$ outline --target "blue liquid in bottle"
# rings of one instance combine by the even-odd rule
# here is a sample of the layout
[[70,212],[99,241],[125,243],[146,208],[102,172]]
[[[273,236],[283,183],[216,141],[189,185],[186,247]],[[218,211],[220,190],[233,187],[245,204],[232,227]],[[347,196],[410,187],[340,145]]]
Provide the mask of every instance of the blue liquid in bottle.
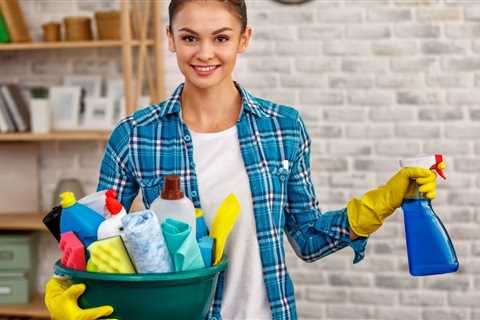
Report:
[[404,216],[406,238],[408,257],[409,271],[412,276],[423,276],[446,273],[456,272],[460,266],[451,240],[444,226],[441,221],[435,213],[429,199],[423,198],[417,190],[416,192],[417,196],[412,199],[405,199],[402,205]]

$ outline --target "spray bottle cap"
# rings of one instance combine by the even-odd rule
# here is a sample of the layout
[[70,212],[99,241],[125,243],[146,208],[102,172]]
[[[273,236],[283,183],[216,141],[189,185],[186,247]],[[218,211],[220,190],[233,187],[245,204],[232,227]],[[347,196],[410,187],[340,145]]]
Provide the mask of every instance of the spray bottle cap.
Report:
[[110,189],[106,191],[105,195],[106,197],[115,198],[115,199],[117,198],[117,194],[115,190],[114,189]]
[[164,185],[163,189],[161,193],[161,198],[167,200],[177,200],[183,198],[184,196],[183,192],[180,189],[180,177],[178,176],[166,176],[164,179]]
[[433,156],[424,157],[416,158],[412,158],[400,160],[400,167],[419,167],[428,168],[435,171],[439,175],[444,179],[446,179],[446,176],[444,170],[446,166],[443,160],[443,154],[436,154]]
[[112,197],[108,197],[108,195],[105,200],[106,200],[106,202],[105,204],[107,209],[111,214],[112,216],[117,214],[120,213],[123,208],[119,201],[118,200]]
[[60,194],[60,203],[62,207],[63,208],[67,208],[72,206],[76,203],[76,199],[74,193],[72,192],[64,192]]

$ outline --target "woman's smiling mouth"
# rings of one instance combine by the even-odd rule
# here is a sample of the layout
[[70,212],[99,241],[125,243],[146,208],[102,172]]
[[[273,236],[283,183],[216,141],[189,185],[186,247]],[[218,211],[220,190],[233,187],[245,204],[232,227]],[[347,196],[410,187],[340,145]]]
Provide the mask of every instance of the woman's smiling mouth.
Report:
[[195,65],[191,65],[197,74],[198,75],[203,77],[211,75],[216,69],[220,67],[220,65],[211,65],[205,66]]

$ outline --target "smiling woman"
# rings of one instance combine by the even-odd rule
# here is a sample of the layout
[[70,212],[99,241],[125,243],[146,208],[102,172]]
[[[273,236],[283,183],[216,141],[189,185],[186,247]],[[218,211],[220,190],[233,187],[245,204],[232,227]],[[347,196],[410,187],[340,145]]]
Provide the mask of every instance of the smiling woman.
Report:
[[[245,0],[172,0],[169,7],[170,23],[166,28],[169,50],[176,55],[177,64],[185,79],[166,101],[139,110],[122,120],[114,130],[107,144],[100,171],[98,190],[114,189],[127,212],[138,193],[142,190],[144,206],[148,209],[161,189],[165,177],[171,175],[180,176],[183,192],[203,214],[207,226],[211,228],[216,209],[229,194],[234,193],[240,204],[240,213],[225,248],[225,253],[229,258],[229,267],[220,274],[215,293],[215,299],[208,312],[207,320],[240,320],[297,319],[294,287],[286,266],[285,234],[299,258],[307,262],[315,261],[348,246],[355,251],[354,263],[363,259],[368,236],[382,225],[384,220],[400,206],[410,180],[420,177],[426,191],[435,191],[435,175],[429,169],[401,170],[386,185],[368,192],[362,199],[352,199],[343,209],[321,212],[311,177],[310,161],[311,141],[304,122],[296,109],[257,97],[233,80],[232,74],[238,56],[247,50],[253,29],[247,25]],[[66,290],[61,298],[76,305]],[[56,317],[65,320],[77,318]]]

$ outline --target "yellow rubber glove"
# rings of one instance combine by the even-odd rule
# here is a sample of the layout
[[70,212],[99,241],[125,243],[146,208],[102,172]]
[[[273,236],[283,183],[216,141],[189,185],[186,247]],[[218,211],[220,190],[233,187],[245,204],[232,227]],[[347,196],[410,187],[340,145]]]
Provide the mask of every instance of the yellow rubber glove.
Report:
[[82,309],[77,305],[77,300],[84,292],[86,288],[85,284],[80,284],[70,285],[69,281],[54,276],[48,281],[45,292],[45,303],[50,313],[53,320],[92,320],[107,316],[113,312],[113,308],[110,306],[103,306],[95,308],[86,309]]
[[418,190],[422,193],[429,199],[435,198],[436,182],[436,174],[431,170],[419,167],[407,167],[399,170],[386,184],[368,192],[360,199],[355,198],[350,200],[347,206],[348,217],[350,228],[355,234],[365,237],[369,235],[378,229],[382,225],[384,220],[394,212],[402,204],[403,200],[407,194],[413,193],[416,189],[414,182],[419,186]]

